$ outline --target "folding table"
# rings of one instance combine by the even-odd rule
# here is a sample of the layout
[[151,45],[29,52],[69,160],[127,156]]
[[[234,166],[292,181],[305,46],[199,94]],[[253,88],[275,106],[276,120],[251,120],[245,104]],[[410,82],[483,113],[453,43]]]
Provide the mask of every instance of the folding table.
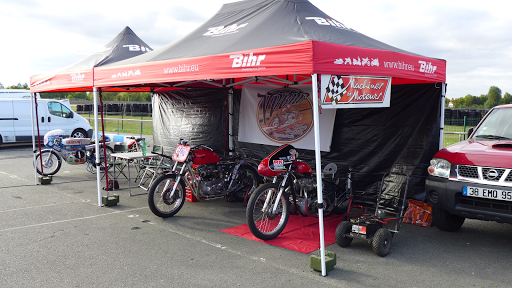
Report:
[[128,173],[129,191],[129,195],[132,196],[145,194],[146,193],[136,194],[132,194],[131,191],[131,180],[130,167],[129,163],[131,159],[132,160],[137,161],[137,164],[139,160],[148,158],[152,158],[160,156],[159,154],[155,154],[149,152],[145,155],[140,151],[138,152],[116,153],[112,153],[110,157],[114,157],[114,160],[121,159],[123,159],[127,161],[128,167]]

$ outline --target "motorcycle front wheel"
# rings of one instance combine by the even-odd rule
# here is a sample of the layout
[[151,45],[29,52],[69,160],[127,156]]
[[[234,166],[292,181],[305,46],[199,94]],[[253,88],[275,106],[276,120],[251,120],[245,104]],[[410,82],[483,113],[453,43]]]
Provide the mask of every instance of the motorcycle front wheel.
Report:
[[168,175],[163,175],[156,179],[149,189],[148,200],[149,207],[154,214],[160,217],[165,218],[173,216],[181,209],[184,204],[186,191],[184,183],[180,180],[174,194],[171,198],[171,193],[175,184],[176,179],[176,175],[172,174]]
[[[248,226],[253,235],[258,238],[264,240],[268,240],[276,238],[284,229],[288,220],[290,212],[289,213],[290,205],[286,193],[283,193],[278,200],[277,197],[279,190],[279,184],[275,183],[267,183],[260,186],[252,193],[247,206],[246,215]],[[277,210],[273,211],[274,204],[276,200],[278,201]]]
[[[42,153],[37,152],[35,159],[35,163],[34,163],[36,167],[37,173],[44,176],[48,176],[56,174],[60,170],[61,166],[61,158],[55,151],[49,150],[44,150],[40,152]],[[41,159],[42,161],[42,171],[41,171]]]

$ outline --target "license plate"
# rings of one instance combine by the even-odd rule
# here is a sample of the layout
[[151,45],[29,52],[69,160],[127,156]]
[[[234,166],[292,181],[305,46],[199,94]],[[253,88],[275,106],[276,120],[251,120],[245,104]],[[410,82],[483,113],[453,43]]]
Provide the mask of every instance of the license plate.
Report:
[[362,234],[366,234],[366,226],[352,225],[352,231],[353,233]]
[[476,197],[480,198],[491,199],[507,201],[512,201],[512,191],[509,191],[497,189],[491,189],[479,187],[465,186],[463,188],[463,195],[465,196]]

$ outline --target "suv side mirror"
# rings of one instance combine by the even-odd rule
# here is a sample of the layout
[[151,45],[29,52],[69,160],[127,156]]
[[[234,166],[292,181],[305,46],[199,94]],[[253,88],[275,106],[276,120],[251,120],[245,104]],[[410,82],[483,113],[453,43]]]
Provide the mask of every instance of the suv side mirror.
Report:
[[467,133],[467,137],[469,140],[470,135],[473,133],[474,129],[474,127],[472,127],[468,129]]

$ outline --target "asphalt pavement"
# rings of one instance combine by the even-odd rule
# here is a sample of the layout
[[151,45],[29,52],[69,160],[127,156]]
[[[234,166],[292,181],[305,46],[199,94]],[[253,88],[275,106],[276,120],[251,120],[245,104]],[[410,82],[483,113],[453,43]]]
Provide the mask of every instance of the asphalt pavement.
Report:
[[[376,256],[367,242],[355,240],[346,249],[334,244],[325,249],[337,253],[337,266],[325,277],[310,268],[310,256],[318,253],[305,254],[227,234],[219,231],[246,223],[243,203],[229,203],[222,199],[190,203],[186,202],[182,210],[174,217],[163,219],[152,214],[147,205],[147,195],[129,196],[127,180],[119,180],[120,203],[115,207],[98,207],[96,184],[96,176],[86,171],[85,165],[71,165],[64,163],[50,185],[37,185],[32,163],[33,157],[31,145],[2,145],[0,149],[0,287],[512,287],[512,276],[508,269],[511,257],[512,225],[468,219],[459,232],[451,233],[441,231],[434,227],[421,227],[405,224],[394,238],[390,254],[384,258]],[[141,193],[145,191],[132,185],[132,193]]]

